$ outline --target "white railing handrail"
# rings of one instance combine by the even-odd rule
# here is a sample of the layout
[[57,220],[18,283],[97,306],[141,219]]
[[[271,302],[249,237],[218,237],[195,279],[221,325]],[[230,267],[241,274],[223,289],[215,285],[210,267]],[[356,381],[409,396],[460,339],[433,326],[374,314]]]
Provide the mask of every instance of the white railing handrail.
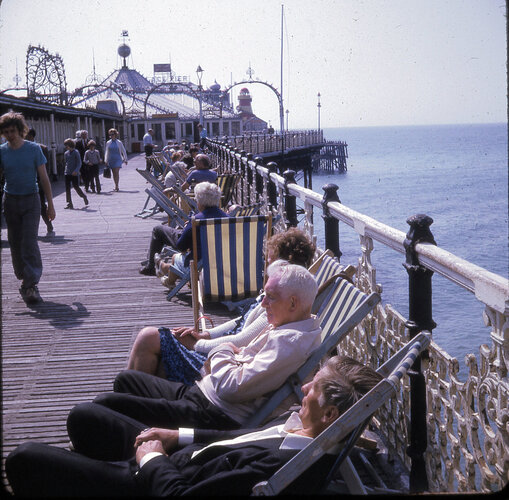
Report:
[[[427,243],[420,243],[415,246],[415,250],[419,259],[419,263],[474,294],[477,299],[499,312],[506,314],[509,309],[509,280],[502,277],[437,246]],[[406,252],[404,244],[406,237],[405,233],[354,210],[338,202],[329,202],[328,207],[331,215],[350,226],[361,236],[367,236],[403,254]],[[321,209],[323,197],[311,190],[295,184],[289,184],[288,192],[300,200]],[[285,184],[285,179],[277,173],[270,173],[266,167],[257,165],[253,162],[248,162],[251,169],[255,169],[266,179],[270,178],[278,188],[283,188]]]

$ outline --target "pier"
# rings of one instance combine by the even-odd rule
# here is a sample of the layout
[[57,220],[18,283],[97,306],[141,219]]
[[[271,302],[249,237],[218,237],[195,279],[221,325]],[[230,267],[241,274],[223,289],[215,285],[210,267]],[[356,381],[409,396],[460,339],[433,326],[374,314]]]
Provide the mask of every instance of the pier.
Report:
[[[409,279],[409,317],[405,317],[389,304],[383,303],[340,344],[340,352],[377,367],[418,332],[435,328],[431,311],[431,276],[436,273],[473,294],[484,307],[484,321],[490,330],[490,343],[472,347],[465,381],[458,378],[458,362],[434,342],[403,381],[396,404],[388,404],[375,415],[374,424],[391,460],[401,461],[410,475],[409,492],[494,492],[506,485],[509,472],[508,429],[508,360],[509,288],[507,280],[434,245],[431,220],[424,215],[409,216],[407,235],[339,203],[335,185],[325,186],[322,194],[295,183],[295,174],[263,158],[214,141],[209,141],[213,162],[218,171],[241,173],[235,199],[245,205],[256,201],[279,218],[275,230],[298,224],[313,237],[315,224],[325,224],[325,247],[341,258],[339,227],[354,231],[360,239],[355,282],[362,291],[383,293],[372,260],[376,242],[400,254]],[[54,237],[46,238],[43,224],[40,229],[44,271],[40,286],[43,304],[27,308],[19,295],[7,244],[2,241],[2,335],[3,457],[17,445],[30,439],[64,447],[69,444],[64,422],[71,407],[110,389],[115,375],[126,366],[129,350],[138,331],[144,326],[189,324],[193,321],[188,292],[168,303],[165,291],[156,278],[139,275],[137,267],[146,254],[152,226],[167,219],[163,214],[143,219],[134,216],[146,203],[145,183],[134,168],[144,168],[145,155],[134,155],[121,171],[119,194],[112,192],[112,180],[103,180],[103,195],[89,195],[90,206],[84,209],[80,199],[75,200],[76,210],[63,210],[65,203],[62,180],[53,183],[57,216]],[[216,322],[230,316],[226,309],[218,307],[209,311]],[[297,217],[299,209],[304,216],[299,224]]]

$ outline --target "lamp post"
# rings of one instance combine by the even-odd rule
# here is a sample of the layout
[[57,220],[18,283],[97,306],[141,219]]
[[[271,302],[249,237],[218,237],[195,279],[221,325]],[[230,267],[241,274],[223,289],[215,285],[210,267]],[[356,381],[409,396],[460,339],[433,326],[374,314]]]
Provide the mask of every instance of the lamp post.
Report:
[[320,100],[321,94],[318,92],[317,96],[318,100],[317,106],[318,112],[318,132],[320,132],[320,115],[321,105]]
[[288,119],[289,111],[290,110],[286,109],[286,129],[287,133],[289,129],[288,123]]
[[202,83],[201,85],[203,70],[199,64],[196,70],[196,71],[196,72],[198,79],[199,100],[199,122],[203,127],[203,122],[202,103]]

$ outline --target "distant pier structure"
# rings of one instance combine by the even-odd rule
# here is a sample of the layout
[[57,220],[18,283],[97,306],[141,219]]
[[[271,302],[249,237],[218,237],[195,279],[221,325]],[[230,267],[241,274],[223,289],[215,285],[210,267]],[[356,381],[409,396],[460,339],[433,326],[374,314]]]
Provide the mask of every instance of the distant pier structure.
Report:
[[299,130],[297,131],[286,131],[282,134],[254,133],[222,138],[229,146],[262,158],[265,163],[276,162],[281,172],[290,169],[296,171],[339,173],[345,173],[347,169],[348,147],[346,142],[340,141],[328,141],[323,138],[323,130]]

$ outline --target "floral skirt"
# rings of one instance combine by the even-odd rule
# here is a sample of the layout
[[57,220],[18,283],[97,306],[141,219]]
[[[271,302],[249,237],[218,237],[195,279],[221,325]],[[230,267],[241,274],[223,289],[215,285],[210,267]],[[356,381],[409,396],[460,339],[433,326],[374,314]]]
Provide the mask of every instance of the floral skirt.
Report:
[[183,383],[187,385],[193,385],[195,381],[201,378],[200,370],[207,358],[206,355],[187,348],[180,343],[174,336],[169,328],[164,327],[160,327],[159,330],[161,350],[161,356],[166,374],[168,380]]

